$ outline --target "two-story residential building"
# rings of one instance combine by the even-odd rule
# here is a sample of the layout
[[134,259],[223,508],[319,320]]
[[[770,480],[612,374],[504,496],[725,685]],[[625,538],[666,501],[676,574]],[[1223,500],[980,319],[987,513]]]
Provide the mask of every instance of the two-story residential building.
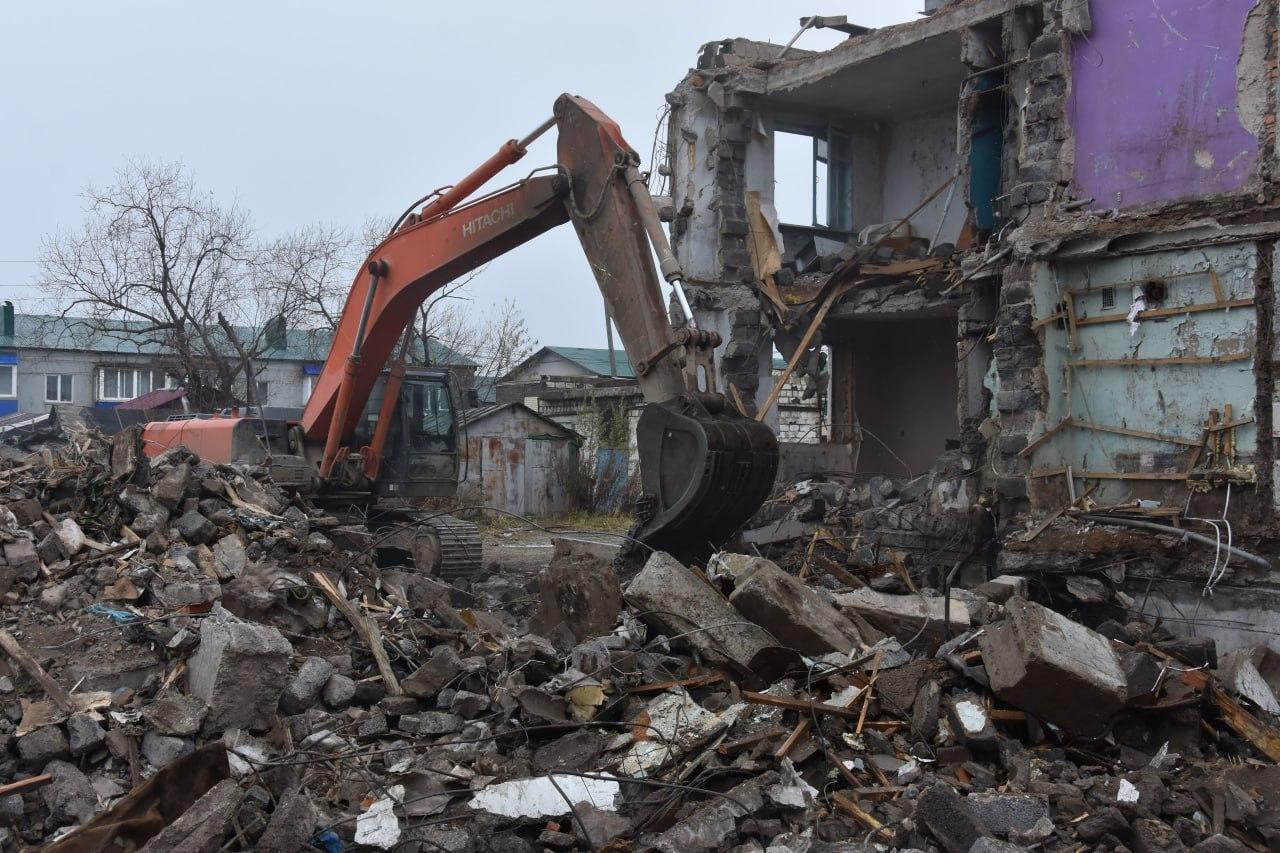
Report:
[[[160,347],[129,334],[126,325],[115,323],[109,331],[93,320],[68,316],[17,314],[9,302],[0,307],[0,415],[45,411],[52,405],[111,408],[157,389],[178,387],[179,380],[164,370],[169,361]],[[330,329],[289,329],[281,325],[267,335],[268,348],[255,362],[257,377],[255,400],[264,407],[293,408],[304,406],[322,369],[332,336]],[[447,367],[455,373],[465,394],[472,394],[475,363],[433,340],[429,359],[424,359],[420,347],[414,362]]]

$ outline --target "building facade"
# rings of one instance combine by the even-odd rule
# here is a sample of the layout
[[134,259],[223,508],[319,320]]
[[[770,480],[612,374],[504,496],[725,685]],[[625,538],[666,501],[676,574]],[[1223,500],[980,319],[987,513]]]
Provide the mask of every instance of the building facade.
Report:
[[[165,371],[167,360],[162,349],[140,343],[126,331],[108,331],[92,320],[63,316],[16,314],[8,303],[0,312],[0,414],[47,411],[51,405],[111,408],[156,389],[178,387],[181,380]],[[323,365],[332,337],[328,330],[284,329],[276,347],[269,347],[255,363],[257,382],[255,399],[263,406],[282,408],[304,407]],[[475,370],[474,362],[432,341],[431,363],[454,370],[464,393],[469,393]]]
[[[626,447],[633,467],[636,461],[635,425],[645,404],[628,357],[620,348],[611,355],[608,349],[548,346],[540,349],[507,374],[497,380],[497,401],[502,402],[519,402],[582,435],[591,436],[601,431],[601,419],[625,418]],[[777,428],[783,440],[814,444],[821,441],[828,421],[824,388],[797,376],[787,382],[777,402]],[[785,362],[775,358],[771,369],[776,377],[784,372]],[[623,428],[620,423],[616,429],[604,428],[620,438]]]
[[[1273,631],[1280,578],[1268,562],[1234,561],[1221,585],[1222,549],[1189,554],[1161,546],[1149,525],[1190,528],[1272,556],[1275,548],[1275,271],[1280,219],[1276,181],[1277,7],[1275,0],[960,0],[930,4],[931,14],[909,23],[854,35],[833,49],[815,53],[737,38],[710,43],[671,94],[664,177],[651,187],[667,217],[700,324],[723,334],[722,377],[760,406],[772,392],[770,358],[755,343],[765,337],[806,371],[823,359],[830,365],[830,427],[821,442],[824,467],[860,477],[933,478],[912,529],[891,525],[899,543],[913,539],[921,560],[947,554],[973,567],[1075,572],[1123,562],[1131,596],[1159,581],[1159,594],[1142,594],[1139,606],[1179,620],[1178,611],[1209,613],[1221,640],[1235,646],[1251,638],[1223,626],[1245,619]],[[784,169],[798,150],[807,163]]]

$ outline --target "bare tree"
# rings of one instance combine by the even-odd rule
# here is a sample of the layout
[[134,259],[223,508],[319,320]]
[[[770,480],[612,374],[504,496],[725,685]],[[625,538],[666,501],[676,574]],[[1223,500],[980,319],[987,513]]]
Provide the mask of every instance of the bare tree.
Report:
[[264,291],[267,302],[298,327],[332,329],[336,327],[355,273],[365,256],[361,241],[346,230],[334,225],[312,224],[298,229],[265,245],[260,253],[254,276],[255,289]]
[[261,357],[280,343],[278,333],[291,325],[333,325],[355,263],[356,240],[340,229],[316,224],[262,245],[248,213],[235,204],[223,205],[198,187],[191,173],[178,162],[131,161],[118,171],[109,187],[89,187],[84,193],[84,219],[79,228],[46,237],[41,258],[41,285],[62,309],[78,346],[111,344],[156,354],[157,366],[180,380],[193,404],[206,409],[253,401]]

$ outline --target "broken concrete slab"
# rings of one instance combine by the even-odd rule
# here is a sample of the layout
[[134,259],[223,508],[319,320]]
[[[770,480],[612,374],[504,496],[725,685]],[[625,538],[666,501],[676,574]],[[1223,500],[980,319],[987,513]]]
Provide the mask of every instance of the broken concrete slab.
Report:
[[1251,648],[1238,650],[1223,655],[1219,661],[1218,676],[1222,684],[1235,695],[1248,699],[1262,709],[1273,715],[1280,715],[1280,699],[1276,696],[1280,686],[1280,656],[1265,645]]
[[454,649],[447,645],[441,645],[433,649],[430,658],[407,678],[401,680],[401,687],[408,696],[424,699],[434,698],[439,692],[465,671],[464,664]]
[[1098,734],[1124,705],[1128,697],[1128,684],[1113,646],[1105,637],[1043,606],[1015,597],[1006,604],[1006,619],[989,627],[978,640],[992,689],[1001,699],[1077,734]]
[[284,795],[272,814],[270,821],[257,843],[257,853],[296,853],[315,830],[317,819],[316,811],[310,799],[302,793],[295,791]]
[[1014,596],[1026,597],[1029,584],[1026,577],[1015,575],[1001,575],[972,588],[971,592],[983,597],[996,604],[1003,604]]
[[142,847],[138,853],[208,853],[220,849],[223,835],[241,799],[241,793],[238,783],[230,778],[216,784],[193,804],[185,813],[171,823]]
[[863,640],[855,624],[813,590],[769,560],[757,558],[737,576],[729,602],[744,616],[767,630],[779,643],[809,655],[821,655],[832,651],[847,654],[859,647]]
[[94,813],[98,798],[89,778],[75,766],[63,761],[50,761],[44,771],[53,777],[41,791],[41,797],[49,812],[49,822],[57,827],[86,822]]
[[[946,602],[941,596],[925,596],[921,594],[900,595],[878,592],[867,587],[834,596],[838,605],[855,613],[877,628],[905,643],[914,640],[930,650],[934,650],[946,640]],[[952,637],[970,630],[971,620],[968,608],[963,602],[953,599],[950,604],[950,630]]]
[[292,646],[277,629],[240,620],[218,607],[212,616],[202,620],[200,627],[200,645],[189,660],[188,682],[191,694],[205,701],[210,708],[204,724],[205,732],[221,731],[230,728],[260,728],[275,711],[288,679],[288,664],[292,654]]
[[627,599],[641,613],[643,618],[671,637],[680,636],[679,643],[695,650],[708,662],[732,662],[749,672],[753,658],[774,644],[773,638],[763,629],[750,623],[716,590],[668,553],[656,552],[650,556],[641,572],[629,583],[625,591]]

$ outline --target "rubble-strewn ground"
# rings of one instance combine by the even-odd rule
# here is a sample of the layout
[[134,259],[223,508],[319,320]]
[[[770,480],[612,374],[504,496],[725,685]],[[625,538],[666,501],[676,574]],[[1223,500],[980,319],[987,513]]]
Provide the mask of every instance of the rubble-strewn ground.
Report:
[[[209,466],[178,450],[146,463],[129,433],[112,444],[90,433],[32,451],[9,448],[0,472],[4,657],[0,674],[0,847],[75,850],[770,850],[1265,850],[1280,844],[1280,739],[1272,660],[1264,651],[1218,656],[1210,642],[1174,638],[1158,626],[1091,619],[1085,610],[1052,611],[1023,577],[1001,577],[943,598],[905,567],[802,537],[775,562],[728,552],[691,568],[664,554],[616,567],[608,533],[558,540],[536,531],[490,531],[484,575],[451,587],[402,567],[378,568],[375,536],[257,480],[255,471]],[[818,512],[801,494],[774,524]],[[872,511],[897,498],[880,486]]]

